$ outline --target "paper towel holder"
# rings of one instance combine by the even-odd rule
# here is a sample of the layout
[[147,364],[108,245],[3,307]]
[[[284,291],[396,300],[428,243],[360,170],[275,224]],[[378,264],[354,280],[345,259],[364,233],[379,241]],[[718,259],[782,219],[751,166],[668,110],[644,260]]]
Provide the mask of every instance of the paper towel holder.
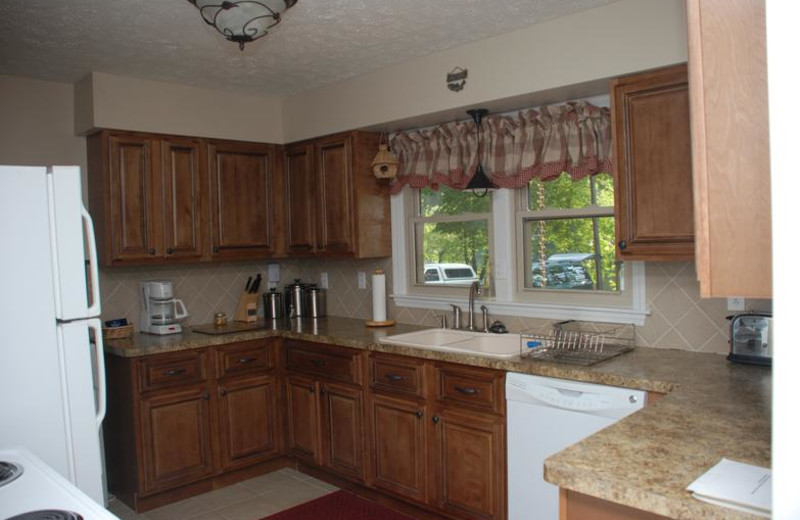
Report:
[[[384,297],[385,297],[385,281],[383,281],[383,277],[384,273],[382,269],[376,269],[373,276],[373,317],[378,314],[385,318],[386,313]],[[395,324],[394,320],[385,319],[383,320],[367,320],[364,324],[368,327],[387,327]],[[381,288],[378,293],[378,287],[375,283],[377,277],[381,277]],[[381,312],[379,314],[375,309],[377,304],[375,302],[380,300]]]

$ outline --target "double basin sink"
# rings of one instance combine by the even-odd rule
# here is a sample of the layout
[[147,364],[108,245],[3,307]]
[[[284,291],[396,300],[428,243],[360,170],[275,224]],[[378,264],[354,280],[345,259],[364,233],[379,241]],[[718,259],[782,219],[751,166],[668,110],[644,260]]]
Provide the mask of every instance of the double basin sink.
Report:
[[384,337],[379,339],[380,343],[431,350],[503,359],[517,357],[520,353],[520,335],[510,333],[500,334],[444,329],[430,329]]

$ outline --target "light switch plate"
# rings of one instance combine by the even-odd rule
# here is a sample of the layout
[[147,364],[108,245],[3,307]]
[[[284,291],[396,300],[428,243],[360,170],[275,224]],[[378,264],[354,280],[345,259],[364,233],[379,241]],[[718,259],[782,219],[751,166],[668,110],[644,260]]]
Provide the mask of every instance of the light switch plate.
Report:
[[738,297],[732,297],[727,299],[727,309],[730,311],[745,311],[745,299]]
[[366,289],[366,273],[363,271],[359,271],[358,274],[358,288],[361,289]]
[[324,289],[328,289],[328,272],[324,272],[320,274],[320,287]]

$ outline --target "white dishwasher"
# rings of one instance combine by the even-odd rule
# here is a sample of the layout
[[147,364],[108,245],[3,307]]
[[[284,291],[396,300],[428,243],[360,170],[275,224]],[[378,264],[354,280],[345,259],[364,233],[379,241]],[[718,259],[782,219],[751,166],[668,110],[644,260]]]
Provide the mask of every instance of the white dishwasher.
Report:
[[558,520],[558,487],[543,480],[543,460],[643,407],[647,392],[622,388],[515,373],[508,373],[506,377],[508,473],[508,520]]

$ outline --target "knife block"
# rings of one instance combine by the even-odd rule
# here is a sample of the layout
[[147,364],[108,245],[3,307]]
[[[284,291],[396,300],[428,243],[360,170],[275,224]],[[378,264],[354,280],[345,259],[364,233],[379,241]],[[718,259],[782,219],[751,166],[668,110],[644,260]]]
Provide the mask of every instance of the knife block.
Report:
[[233,317],[234,321],[248,323],[257,321],[258,298],[258,294],[245,293],[241,295],[235,312]]

